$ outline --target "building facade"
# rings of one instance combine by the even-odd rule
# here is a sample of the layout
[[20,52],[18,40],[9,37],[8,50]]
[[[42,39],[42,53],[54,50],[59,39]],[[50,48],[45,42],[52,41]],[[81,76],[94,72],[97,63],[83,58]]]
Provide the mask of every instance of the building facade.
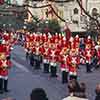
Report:
[[[35,1],[28,3],[31,5],[35,7],[36,6],[41,6],[43,5],[52,4],[53,7],[55,11],[59,16],[65,20],[66,20],[68,26],[72,32],[86,32],[88,27],[89,27],[88,25],[89,21],[89,17],[85,14],[84,13],[80,7],[77,2],[77,0],[58,0],[54,2],[49,2],[46,0],[42,1]],[[92,15],[93,11],[96,11],[99,15],[100,13],[100,0],[81,0],[81,4],[86,11],[87,12],[91,15]],[[51,10],[47,7],[43,8],[36,8],[38,9],[29,8],[29,10],[30,10],[32,14],[37,16],[41,19],[46,19],[46,18],[48,19],[57,18],[56,15],[53,15],[52,12],[47,14],[47,12],[51,12],[48,10]],[[64,22],[60,21],[58,17],[58,21],[59,20],[62,27],[64,26]],[[30,16],[29,19],[31,18]]]

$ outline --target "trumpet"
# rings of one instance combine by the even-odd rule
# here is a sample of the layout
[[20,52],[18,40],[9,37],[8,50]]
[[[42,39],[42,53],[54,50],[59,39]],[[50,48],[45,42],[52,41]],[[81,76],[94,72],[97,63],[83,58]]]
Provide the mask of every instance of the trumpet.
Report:
[[9,67],[7,66],[3,66],[2,69],[5,70],[9,69]]
[[72,66],[75,67],[76,67],[76,64],[75,63],[71,63]]

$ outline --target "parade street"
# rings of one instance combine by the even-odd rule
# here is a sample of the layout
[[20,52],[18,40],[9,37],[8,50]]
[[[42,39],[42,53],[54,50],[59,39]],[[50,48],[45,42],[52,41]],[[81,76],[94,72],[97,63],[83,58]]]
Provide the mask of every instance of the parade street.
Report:
[[[59,76],[60,77],[51,79],[49,76],[49,74],[44,74],[42,70],[33,70],[26,60],[25,58],[25,54],[24,49],[20,46],[15,46],[11,54],[12,55],[11,59],[12,58],[13,67],[11,69],[9,73],[9,82],[8,89],[11,91],[5,94],[0,94],[0,100],[2,100],[4,98],[10,97],[15,99],[18,100],[30,100],[30,94],[33,88],[35,88],[39,87],[44,88],[48,96],[49,100],[61,100],[68,95],[67,84],[62,84],[61,81],[61,75],[62,74],[58,73]],[[89,99],[90,100],[94,100],[95,94],[95,88],[96,84],[100,82],[100,69],[98,70],[93,71],[93,73],[88,73],[88,75],[85,71],[85,66],[82,66],[81,64],[79,71],[79,76],[78,80],[84,81],[86,83],[87,89],[87,91],[86,89]]]

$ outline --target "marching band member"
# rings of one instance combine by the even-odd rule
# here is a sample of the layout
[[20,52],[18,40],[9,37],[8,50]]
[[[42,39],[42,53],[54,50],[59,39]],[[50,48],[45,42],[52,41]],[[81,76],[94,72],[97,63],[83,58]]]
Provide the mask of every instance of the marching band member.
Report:
[[[7,89],[8,83],[8,76],[9,68],[10,68],[12,64],[11,65],[10,57],[6,57],[6,55],[4,51],[3,53],[4,49],[1,53],[0,51],[1,54],[0,59],[0,93],[7,92],[8,92],[8,87]],[[2,47],[2,49],[3,49],[3,48]]]
[[11,68],[12,64],[10,60],[10,57],[5,58],[5,56],[3,60],[2,58],[2,64],[3,68],[1,72],[1,73],[3,77],[3,79],[4,83],[3,81],[4,85],[4,92],[9,92],[8,87],[8,77],[9,69]]
[[68,56],[66,62],[67,60],[67,64],[69,68],[69,74],[70,80],[73,79],[77,79],[77,64],[78,60],[76,54],[75,49],[71,49],[73,50],[70,50],[70,52]]
[[35,33],[31,34],[30,33],[30,38],[28,39],[30,39],[29,52],[29,58],[30,64],[33,68],[34,64],[34,56],[36,51],[35,46]]
[[100,67],[100,47],[99,45],[97,52],[97,60],[98,58],[97,68]]
[[44,50],[43,57],[43,69],[44,73],[49,73],[50,71],[50,62],[49,58],[50,52],[51,51],[49,47],[50,43],[50,38],[52,38],[51,34],[49,32],[48,35],[44,34],[43,37],[44,42],[43,46]]
[[74,39],[74,46],[77,58],[78,63],[77,61],[77,66],[79,69],[79,66],[78,66],[80,63],[80,55],[81,51],[80,46],[80,39],[78,35],[76,35]]
[[60,64],[61,68],[62,78],[62,83],[67,83],[68,81],[68,73],[69,69],[67,63],[66,59],[67,60],[68,53],[70,48],[69,47],[68,41],[67,41],[65,37],[63,39],[64,41],[62,43],[63,46],[61,52],[60,51],[60,56],[61,66]]
[[84,56],[86,61],[86,72],[91,72],[91,67],[92,55],[93,54],[92,51],[92,41],[90,36],[89,35],[87,39],[86,40],[86,44],[85,42],[86,47],[85,48],[85,52]]
[[2,64],[2,56],[3,50],[3,46],[0,41],[0,94],[4,93],[3,92],[3,77],[1,72],[3,67]]
[[74,43],[77,54],[79,54],[80,41],[80,39],[78,35],[76,35],[74,39]]
[[30,48],[29,50],[30,44],[30,38],[29,33],[27,33],[25,39],[26,41],[24,46],[25,48],[26,56],[26,60],[30,59],[29,58],[29,56]]
[[43,57],[44,55],[43,61],[44,69],[44,73],[49,73],[50,67],[49,69],[50,64],[49,59],[49,55],[48,57],[50,50],[47,42],[45,42],[44,45],[44,52]]
[[51,77],[57,77],[57,59],[55,55],[55,49],[56,51],[55,44],[54,45],[55,41],[54,39],[51,39],[50,48],[49,58],[50,60],[50,67]]
[[31,49],[30,52],[30,58],[29,56],[30,64],[33,68],[35,63],[33,62],[35,62],[34,59],[34,57],[36,50],[34,46],[33,46],[29,49]]
[[40,39],[39,35],[36,36],[35,45],[35,51],[36,51],[34,56],[35,66],[34,65],[35,69],[40,69],[41,62],[42,60],[42,56],[40,54],[40,41],[39,43]]
[[67,56],[68,55],[62,55],[60,63],[62,64],[60,64],[62,76],[62,82],[63,84],[68,82],[68,67],[66,62]]

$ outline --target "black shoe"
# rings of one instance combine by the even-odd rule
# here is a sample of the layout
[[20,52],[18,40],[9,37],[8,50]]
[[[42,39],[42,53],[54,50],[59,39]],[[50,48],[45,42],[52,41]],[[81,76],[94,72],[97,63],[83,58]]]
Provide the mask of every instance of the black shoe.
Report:
[[44,73],[49,73],[49,71],[44,71]]
[[92,71],[87,71],[87,73],[92,73]]
[[65,84],[69,82],[67,80],[63,80],[62,83],[63,84]]
[[5,92],[9,92],[11,91],[7,89],[5,90],[3,91]]
[[58,77],[58,75],[55,75],[55,77]]
[[2,90],[0,90],[0,94],[3,94],[4,91]]
[[56,75],[51,75],[51,77],[59,77]]

